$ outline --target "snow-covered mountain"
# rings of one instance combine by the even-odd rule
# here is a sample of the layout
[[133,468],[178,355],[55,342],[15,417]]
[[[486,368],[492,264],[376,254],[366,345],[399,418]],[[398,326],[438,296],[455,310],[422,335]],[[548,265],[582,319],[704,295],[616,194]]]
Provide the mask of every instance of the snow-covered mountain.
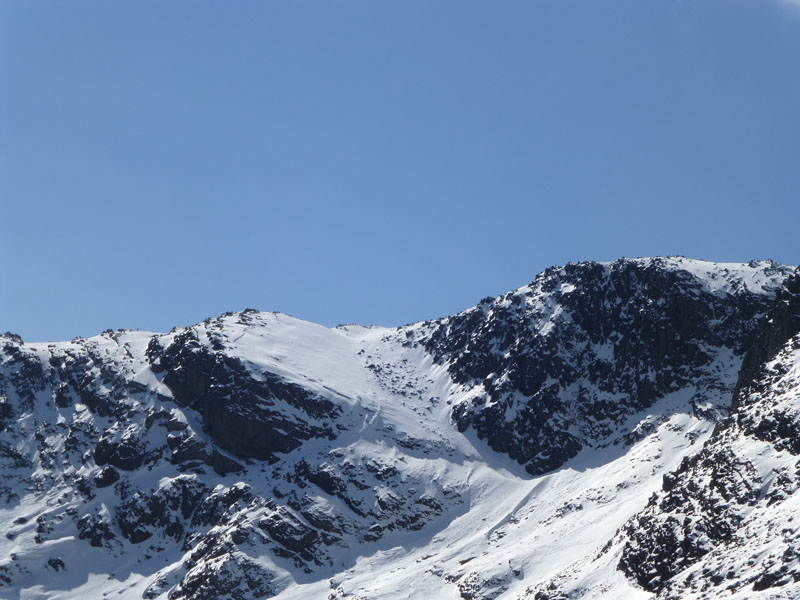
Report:
[[800,454],[800,271],[768,261],[722,264],[672,257],[572,264],[544,271],[531,284],[448,318],[396,328],[345,326],[330,329],[281,314],[244,310],[165,334],[109,330],[96,337],[51,344],[27,344],[11,333],[0,337],[0,523],[0,599],[57,599],[380,599],[749,598],[798,598],[800,593]]

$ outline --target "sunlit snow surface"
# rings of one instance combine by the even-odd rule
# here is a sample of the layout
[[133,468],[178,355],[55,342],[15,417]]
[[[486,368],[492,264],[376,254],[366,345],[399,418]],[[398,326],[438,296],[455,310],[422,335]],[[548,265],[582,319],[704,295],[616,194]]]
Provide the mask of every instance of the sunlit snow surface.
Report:
[[[222,343],[226,354],[238,357],[256,377],[270,371],[341,406],[346,430],[334,440],[312,440],[283,457],[287,461],[335,455],[356,466],[371,462],[396,468],[410,497],[427,494],[440,500],[445,509],[416,531],[397,529],[366,543],[355,534],[329,549],[330,563],[304,572],[266,549],[248,557],[274,574],[279,599],[465,599],[473,588],[481,593],[474,598],[533,598],[534,587],[553,578],[583,598],[652,598],[616,569],[622,542],[618,530],[661,489],[662,477],[707,441],[716,422],[696,417],[691,402],[701,396],[712,416],[729,405],[741,358],[721,351],[715,360],[719,378],[712,387],[693,386],[670,394],[619,427],[620,434],[641,429],[641,439],[629,446],[618,437],[583,452],[555,471],[535,478],[508,457],[493,452],[469,430],[460,434],[451,421],[451,407],[472,394],[471,386],[454,384],[445,365],[437,365],[421,345],[406,344],[408,331],[422,330],[424,323],[399,329],[353,326],[330,329],[277,313],[251,313],[245,321],[237,313],[194,327],[202,344]],[[26,492],[19,481],[20,500],[0,509],[6,534],[0,538],[0,573],[9,572],[14,584],[0,588],[2,599],[140,599],[158,578],[177,582],[192,551],[182,551],[181,544],[160,538],[133,545],[118,535],[111,548],[96,548],[76,536],[74,521],[61,516],[48,521],[43,541],[37,540],[42,516],[114,511],[114,487],[100,488],[88,503],[56,471],[93,478],[99,469],[90,461],[70,459],[68,465],[41,465],[36,444],[50,444],[60,458],[66,425],[83,422],[101,433],[116,420],[99,416],[80,403],[62,409],[51,403],[51,389],[36,390],[29,410],[17,420],[17,436],[2,438],[31,463],[32,480],[39,482],[36,492]],[[203,430],[196,412],[171,403],[171,392],[150,368],[144,353],[154,333],[124,332],[74,343],[25,345],[46,363],[54,349],[65,352],[89,346],[144,391],[128,395],[132,413],[163,407],[176,419]],[[742,284],[752,291],[773,291],[779,283],[756,265],[717,265],[684,259],[670,259],[670,267],[689,271],[715,293],[729,293]],[[276,488],[268,466],[250,460],[245,471],[221,476],[208,469],[202,480],[210,488],[246,482],[259,497],[270,498]],[[176,466],[164,461],[123,474],[133,489],[155,490],[177,476]],[[739,448],[766,474],[789,463],[790,457],[751,445]],[[774,540],[758,532],[761,513],[748,518],[762,552],[769,552]],[[340,500],[319,493],[320,511],[342,511]],[[239,516],[255,522],[265,508],[256,505]],[[398,496],[404,489],[378,486],[376,495]],[[50,437],[35,439],[42,423],[50,423]],[[799,359],[795,356],[791,376],[796,388]],[[164,346],[183,330],[159,336]],[[788,520],[797,502],[780,506]],[[782,401],[796,405],[796,392],[787,392]],[[281,494],[291,493],[293,483],[281,481]],[[154,598],[166,599],[169,586]]]

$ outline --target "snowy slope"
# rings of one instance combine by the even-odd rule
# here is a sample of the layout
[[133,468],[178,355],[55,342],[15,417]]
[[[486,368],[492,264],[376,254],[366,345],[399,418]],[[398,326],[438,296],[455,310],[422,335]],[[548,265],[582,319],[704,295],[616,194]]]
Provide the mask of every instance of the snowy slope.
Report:
[[[550,269],[526,286],[449,318],[397,328],[348,326],[330,329],[280,314],[244,310],[165,334],[120,331],[58,344],[25,344],[10,334],[0,338],[0,517],[7,533],[0,540],[0,598],[362,598],[617,598],[680,597],[730,564],[743,588],[752,585],[762,564],[746,565],[754,548],[764,557],[797,548],[791,524],[779,545],[769,524],[789,519],[795,503],[792,452],[771,439],[751,445],[747,425],[725,426],[769,396],[769,410],[795,415],[799,364],[792,341],[780,340],[780,358],[751,350],[781,290],[793,270],[767,261],[720,265],[676,257],[576,264]],[[692,468],[704,490],[732,484],[746,500],[730,509],[732,528],[749,527],[760,534],[740,532],[735,560],[709,541],[706,553],[652,585],[622,559],[649,545],[650,524],[672,515],[658,503],[666,484]],[[725,468],[705,473],[702,452],[737,457],[752,466],[739,481]],[[654,547],[636,559],[656,566],[675,557]],[[749,347],[747,369],[761,383],[742,382],[740,366]],[[779,501],[764,482],[785,479]],[[800,593],[797,582],[786,580],[779,588]],[[740,400],[728,417],[734,390]]]

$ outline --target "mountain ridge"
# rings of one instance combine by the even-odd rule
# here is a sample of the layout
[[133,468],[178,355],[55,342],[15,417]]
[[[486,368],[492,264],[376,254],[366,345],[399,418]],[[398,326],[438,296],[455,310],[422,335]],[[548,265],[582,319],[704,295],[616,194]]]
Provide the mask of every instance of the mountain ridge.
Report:
[[[776,397],[759,367],[770,360],[750,351],[798,278],[794,269],[769,261],[719,264],[676,257],[573,263],[545,270],[532,283],[450,316],[394,328],[351,326],[327,328],[277,313],[244,310],[165,333],[114,331],[70,342],[25,344],[11,333],[0,337],[0,487],[0,519],[9,526],[2,550],[12,558],[0,564],[0,593],[63,597],[112,592],[125,598],[466,598],[647,597],[691,590],[681,575],[712,555],[720,537],[682,562],[675,560],[675,546],[652,544],[645,523],[669,522],[669,512],[649,499],[678,490],[706,442],[715,454],[742,458],[719,444],[719,424],[730,421],[744,360],[752,361],[750,379],[761,377],[760,398]],[[780,445],[795,423],[774,418],[737,431],[735,438],[770,443],[777,454],[793,450]],[[679,572],[662,571],[658,584],[631,567],[683,564]],[[761,581],[759,593],[797,584],[788,576]],[[575,564],[575,547],[583,557],[600,556],[601,571]],[[91,553],[97,571],[68,559],[78,549]],[[785,340],[770,342],[790,363],[794,352]],[[757,580],[749,575],[736,580],[738,594]],[[799,312],[790,303],[782,312],[791,322]],[[721,481],[729,475],[715,472],[703,477]],[[689,524],[680,546],[697,531]],[[747,517],[730,519],[731,532]],[[683,491],[684,504],[698,491]]]

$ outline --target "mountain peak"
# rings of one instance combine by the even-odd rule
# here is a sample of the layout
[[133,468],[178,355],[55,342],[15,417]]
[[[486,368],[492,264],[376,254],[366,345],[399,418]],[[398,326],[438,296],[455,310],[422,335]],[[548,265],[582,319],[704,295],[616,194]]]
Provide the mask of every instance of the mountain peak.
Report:
[[[795,270],[770,261],[715,263],[674,256],[571,263],[545,270],[532,283],[449,317],[393,328],[350,325],[328,328],[280,313],[244,309],[164,333],[116,331],[63,343],[29,344],[9,333],[0,347],[0,514],[7,532],[0,550],[0,595],[74,599],[112,594],[122,598],[229,600],[257,598],[405,598],[412,589],[426,598],[500,599],[634,597],[705,594],[727,580],[739,596],[779,586],[785,593],[800,590],[796,531],[787,519],[797,499],[798,358]],[[744,559],[755,551],[768,558],[760,571]],[[767,532],[777,527],[783,532],[774,549]]]

